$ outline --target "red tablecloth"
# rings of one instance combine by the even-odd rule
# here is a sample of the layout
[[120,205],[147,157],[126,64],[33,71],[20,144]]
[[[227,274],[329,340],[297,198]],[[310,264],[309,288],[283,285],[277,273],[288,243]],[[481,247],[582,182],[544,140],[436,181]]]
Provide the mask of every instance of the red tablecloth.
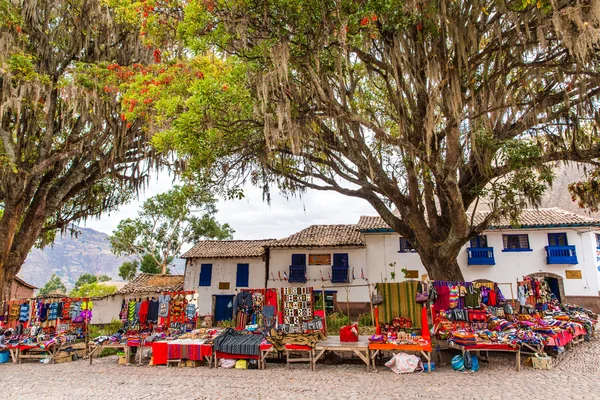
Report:
[[[153,365],[166,365],[170,353],[172,357],[178,356],[180,357],[172,359],[186,359],[200,361],[205,357],[212,355],[212,346],[208,344],[187,344],[164,342],[152,342]],[[185,345],[185,349],[181,348]]]
[[553,336],[549,337],[548,340],[545,345],[548,346],[564,346],[571,342],[573,339],[573,335],[568,331],[563,331],[559,333],[558,333]]

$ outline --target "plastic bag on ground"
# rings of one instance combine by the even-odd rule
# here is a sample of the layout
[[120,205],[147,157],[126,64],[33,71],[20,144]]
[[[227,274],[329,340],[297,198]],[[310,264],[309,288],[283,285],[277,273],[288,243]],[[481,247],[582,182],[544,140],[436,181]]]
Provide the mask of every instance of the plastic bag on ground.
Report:
[[398,353],[393,356],[385,365],[389,368],[394,372],[398,374],[405,373],[411,373],[423,369],[422,363],[420,358],[414,355],[410,355],[406,353]]

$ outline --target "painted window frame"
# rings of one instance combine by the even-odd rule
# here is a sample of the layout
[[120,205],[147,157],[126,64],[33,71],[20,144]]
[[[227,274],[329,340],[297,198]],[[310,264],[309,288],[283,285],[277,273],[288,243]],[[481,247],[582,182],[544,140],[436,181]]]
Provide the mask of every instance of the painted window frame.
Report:
[[479,235],[476,237],[471,239],[469,244],[471,249],[472,248],[485,248],[490,247],[488,244],[487,235]]
[[211,263],[202,263],[201,266],[199,276],[199,287],[210,287],[212,284],[212,270],[213,264]]
[[[245,287],[245,288],[249,287],[249,263],[237,263],[236,276],[236,287]],[[243,271],[239,271],[241,266],[245,266],[246,268],[245,274]],[[241,276],[242,273],[245,276]]]
[[600,233],[596,233],[595,235],[596,241],[596,248],[600,250]]
[[[533,251],[531,244],[529,240],[529,234],[502,234],[503,246],[503,252],[524,252]],[[527,244],[527,248],[523,247],[514,248],[512,247],[508,247],[509,238],[514,238],[516,237],[520,247],[521,243],[521,237],[525,237]]]
[[[567,233],[565,232],[553,232],[547,234],[548,242],[548,246],[554,247],[563,246],[568,246],[568,240]],[[560,238],[564,238],[564,244],[559,244]],[[554,240],[554,244],[552,243]]]
[[417,251],[415,247],[413,245],[407,238],[401,237],[399,239],[399,248],[398,252],[401,253],[416,253]]

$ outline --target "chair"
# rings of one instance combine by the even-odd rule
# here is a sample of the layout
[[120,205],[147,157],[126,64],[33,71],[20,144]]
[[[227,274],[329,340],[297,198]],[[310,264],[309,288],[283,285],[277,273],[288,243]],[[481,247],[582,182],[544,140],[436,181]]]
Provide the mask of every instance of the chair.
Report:
[[[303,345],[285,344],[286,363],[288,370],[290,367],[290,363],[303,362],[310,362],[310,368],[313,372],[316,368],[315,355],[315,349],[307,345]],[[323,322],[323,326],[321,331],[325,333],[327,332],[326,327],[325,312],[322,310],[317,310],[313,313],[315,317],[320,317]],[[308,357],[302,357],[290,358],[290,352],[304,352],[308,353]]]

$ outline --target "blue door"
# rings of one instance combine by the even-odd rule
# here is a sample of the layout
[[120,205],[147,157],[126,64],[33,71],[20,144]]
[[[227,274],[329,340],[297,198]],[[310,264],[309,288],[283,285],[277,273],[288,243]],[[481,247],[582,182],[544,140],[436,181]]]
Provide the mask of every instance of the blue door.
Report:
[[214,318],[214,322],[218,322],[226,320],[231,320],[233,317],[233,295],[215,295],[215,303]]

